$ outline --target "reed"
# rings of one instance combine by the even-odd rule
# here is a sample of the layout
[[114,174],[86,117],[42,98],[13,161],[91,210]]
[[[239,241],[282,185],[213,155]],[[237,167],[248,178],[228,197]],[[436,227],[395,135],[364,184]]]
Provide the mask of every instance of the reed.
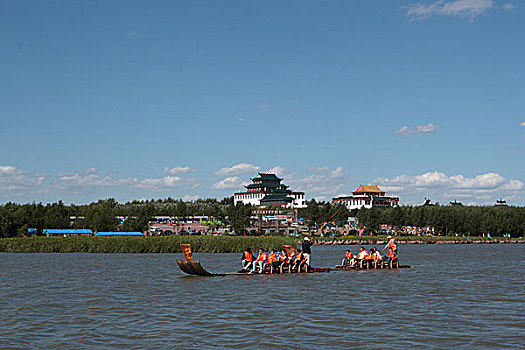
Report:
[[254,251],[260,248],[266,251],[282,249],[282,245],[295,245],[298,239],[290,237],[261,236],[251,237],[221,236],[166,236],[164,237],[44,237],[10,238],[0,239],[0,252],[19,253],[181,253],[180,243],[191,244],[193,252],[208,253],[238,253],[250,246]]

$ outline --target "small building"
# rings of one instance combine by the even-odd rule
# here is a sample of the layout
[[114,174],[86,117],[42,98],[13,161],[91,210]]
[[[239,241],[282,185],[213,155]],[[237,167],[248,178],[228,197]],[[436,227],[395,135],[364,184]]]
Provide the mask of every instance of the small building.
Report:
[[92,235],[93,233],[91,229],[44,229],[43,232],[44,235],[49,237],[50,236],[57,236],[61,235],[66,236],[81,236]]
[[97,232],[95,236],[143,236],[145,235],[141,232]]
[[500,198],[500,199],[496,201],[495,206],[506,206],[504,207],[508,206],[506,201]]
[[464,205],[460,202],[457,202],[456,200],[453,202],[449,202],[448,206],[451,206],[460,207]]
[[246,186],[245,185],[246,191],[242,192],[238,192],[234,194],[234,204],[242,203],[257,206],[282,206],[292,208],[303,208],[307,207],[304,192],[293,191],[289,190],[287,186],[281,183],[282,179],[271,173],[259,173],[256,177],[251,179],[253,183]]
[[342,196],[331,199],[333,203],[345,204],[349,210],[353,209],[379,207],[397,207],[399,202],[399,197],[391,196],[386,196],[386,193],[377,186],[368,186],[360,185],[357,190],[353,191],[351,196]]

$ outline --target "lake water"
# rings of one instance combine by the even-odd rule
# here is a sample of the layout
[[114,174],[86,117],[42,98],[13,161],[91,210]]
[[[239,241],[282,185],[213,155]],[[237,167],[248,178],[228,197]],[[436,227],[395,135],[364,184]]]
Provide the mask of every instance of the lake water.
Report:
[[[495,245],[401,245],[400,263],[414,265],[415,269],[357,271],[339,271],[319,274],[206,277],[186,277],[178,268],[175,261],[181,254],[0,254],[0,349],[58,348],[85,349],[114,348],[131,349],[280,348],[290,349],[401,348],[498,348],[525,349],[525,244]],[[240,266],[240,254],[195,254],[207,270],[219,272],[236,271]],[[339,263],[348,246],[313,246],[313,266],[332,267]],[[351,246],[355,254],[359,247]]]

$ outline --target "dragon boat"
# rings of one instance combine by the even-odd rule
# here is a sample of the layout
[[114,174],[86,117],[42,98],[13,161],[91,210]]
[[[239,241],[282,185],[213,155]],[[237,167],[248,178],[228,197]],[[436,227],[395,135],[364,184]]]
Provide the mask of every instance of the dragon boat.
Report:
[[[188,259],[190,260],[175,260],[182,271],[189,275],[198,276],[217,276],[240,275],[250,275],[249,271],[244,271],[220,273],[210,272],[203,268],[199,260]],[[282,265],[277,269],[273,269],[271,265],[266,265],[263,270],[262,274],[290,274],[313,273],[327,273],[331,271],[331,268],[319,268],[311,267],[303,263],[296,268],[294,268],[290,265]],[[259,273],[255,273],[254,275],[259,275]]]
[[[384,263],[380,264],[366,261],[362,261],[354,266],[348,266],[338,265],[334,268],[320,267],[312,267],[303,262],[294,268],[291,264],[283,264],[274,269],[271,264],[265,264],[262,273],[253,273],[253,275],[269,274],[292,274],[327,273],[338,270],[343,271],[368,270],[371,269],[390,269],[413,268],[413,266],[407,265],[400,265],[398,259],[395,259],[388,264]],[[178,266],[186,274],[194,276],[207,276],[211,277],[218,276],[241,275],[252,275],[249,271],[243,270],[236,272],[229,272],[219,273],[207,271],[201,264],[199,260],[193,259],[190,245],[181,244],[185,259],[186,260],[176,260]]]

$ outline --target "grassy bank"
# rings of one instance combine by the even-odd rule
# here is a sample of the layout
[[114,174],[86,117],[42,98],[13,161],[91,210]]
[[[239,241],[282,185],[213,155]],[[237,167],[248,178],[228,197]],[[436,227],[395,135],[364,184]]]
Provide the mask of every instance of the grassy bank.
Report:
[[[395,236],[396,241],[401,244],[405,243],[418,242],[426,243],[453,242],[461,243],[470,241],[471,242],[487,242],[496,240],[502,242],[508,240],[515,241],[517,238],[510,239],[502,237],[494,237],[490,238],[467,236],[464,237],[446,236]],[[352,244],[383,244],[388,241],[387,236],[369,236],[363,235],[361,236],[350,236],[328,237],[317,237],[314,239],[316,243],[322,244],[326,242],[338,242],[343,241]]]
[[89,253],[181,253],[180,243],[191,244],[194,252],[209,253],[236,253],[241,252],[247,247],[254,249],[262,248],[266,251],[273,249],[281,249],[283,244],[293,245],[297,242],[297,238],[269,236],[245,237],[215,236],[168,236],[164,237],[45,237],[11,238],[0,239],[0,252],[19,253],[78,253],[82,252]]

